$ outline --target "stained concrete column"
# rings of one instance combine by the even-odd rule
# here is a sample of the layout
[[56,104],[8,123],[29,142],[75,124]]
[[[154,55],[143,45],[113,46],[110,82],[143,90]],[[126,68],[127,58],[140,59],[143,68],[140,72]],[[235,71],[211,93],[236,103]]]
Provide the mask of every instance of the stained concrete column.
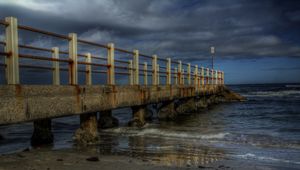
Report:
[[78,143],[83,144],[91,144],[97,142],[99,138],[98,134],[97,123],[97,113],[87,113],[89,114],[84,114],[80,115],[80,128],[76,130],[75,135],[75,139]]
[[34,121],[34,129],[33,134],[31,138],[31,145],[34,146],[45,145],[54,143],[53,142],[53,134],[51,128],[52,130],[51,123],[51,119],[40,119],[42,120],[38,120]]
[[143,106],[133,106],[132,109],[133,119],[127,124],[130,126],[140,127],[144,126],[146,122],[145,121],[145,117],[147,110],[146,105],[141,105]]
[[173,120],[177,117],[177,113],[175,109],[175,102],[173,101],[165,101],[167,102],[163,102],[161,107],[159,108],[158,113],[158,118],[161,120]]
[[112,110],[106,110],[108,111],[104,111],[100,112],[98,122],[98,128],[103,128],[101,129],[116,127],[119,125],[119,120],[116,118],[112,116]]

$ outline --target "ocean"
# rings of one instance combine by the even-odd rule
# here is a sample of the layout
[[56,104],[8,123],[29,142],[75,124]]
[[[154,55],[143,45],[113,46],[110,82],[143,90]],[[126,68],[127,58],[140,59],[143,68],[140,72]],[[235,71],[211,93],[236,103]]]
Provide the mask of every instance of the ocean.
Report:
[[[152,121],[147,123],[144,128],[139,128],[127,127],[127,123],[131,117],[131,109],[121,109],[113,111],[113,115],[120,120],[120,126],[116,128],[101,130],[99,134],[100,136],[100,143],[92,147],[97,150],[100,155],[122,155],[138,158],[152,163],[166,166],[189,167],[198,167],[199,165],[208,167],[212,164],[222,161],[241,162],[248,162],[272,169],[300,169],[300,84],[266,84],[262,85],[231,85],[229,88],[247,98],[245,102],[239,102],[223,103],[212,106],[198,113],[182,116],[174,121],[164,122],[160,122],[155,113]],[[0,134],[5,138],[0,141],[0,154],[6,154],[19,152],[30,146],[30,139],[32,132],[32,123],[25,123],[16,125],[0,126]],[[79,126],[79,116],[59,118],[53,120],[53,129],[55,140],[52,149],[57,150],[68,148],[76,148],[73,142],[72,137],[75,131]]]

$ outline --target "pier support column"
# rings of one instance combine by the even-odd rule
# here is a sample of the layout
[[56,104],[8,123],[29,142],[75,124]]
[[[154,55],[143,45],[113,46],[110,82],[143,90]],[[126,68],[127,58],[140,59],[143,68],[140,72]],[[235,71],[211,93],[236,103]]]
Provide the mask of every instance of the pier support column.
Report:
[[42,120],[38,120],[34,121],[34,129],[33,134],[31,138],[31,145],[34,146],[45,145],[54,143],[53,142],[53,134],[51,128],[52,130],[51,123],[51,119],[40,119]]
[[177,113],[175,109],[175,105],[174,101],[165,101],[167,102],[163,102],[161,107],[159,108],[158,113],[158,118],[161,120],[173,120],[177,117]]
[[147,110],[146,105],[141,105],[143,106],[133,106],[132,108],[133,118],[128,124],[129,126],[133,126],[140,127],[144,126],[146,122],[145,121],[145,117]]
[[175,108],[179,115],[180,114],[188,114],[193,113],[197,111],[196,107],[195,100],[194,98],[187,98],[185,99],[179,100],[175,107]]
[[98,136],[97,121],[97,114],[95,113],[87,113],[89,114],[84,114],[80,115],[80,127],[75,133],[75,139],[78,143],[83,144],[91,144],[97,142],[99,138]]
[[98,121],[98,128],[102,128],[103,129],[117,127],[119,124],[119,120],[116,118],[112,116],[112,110],[106,110],[108,111],[104,111],[100,112],[99,118]]

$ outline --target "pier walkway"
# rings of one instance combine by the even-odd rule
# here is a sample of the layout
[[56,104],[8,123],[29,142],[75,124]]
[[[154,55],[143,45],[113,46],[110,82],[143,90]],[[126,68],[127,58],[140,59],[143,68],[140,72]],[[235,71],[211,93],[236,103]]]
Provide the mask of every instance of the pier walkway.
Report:
[[[142,126],[146,123],[147,105],[161,103],[158,113],[162,119],[172,118],[181,111],[197,110],[203,102],[203,98],[208,99],[211,95],[224,97],[223,93],[227,90],[224,84],[224,72],[186,63],[168,58],[160,58],[156,55],[146,55],[137,50],[130,51],[115,47],[114,43],[102,44],[88,41],[78,38],[76,32],[65,35],[50,32],[18,24],[16,18],[8,17],[0,21],[0,26],[5,32],[5,40],[0,42],[0,75],[5,81],[0,87],[0,125],[10,124],[30,121],[34,121],[34,127],[33,142],[43,143],[51,142],[51,118],[75,115],[80,115],[81,123],[80,129],[76,131],[76,138],[80,141],[90,142],[97,139],[98,113],[102,116],[111,117],[111,110],[126,107],[131,107],[133,112],[133,119],[130,125],[137,126]],[[38,33],[43,41],[47,38],[51,39],[51,44],[58,44],[48,48],[37,43],[29,43]],[[42,78],[37,78],[35,74],[43,74]],[[38,82],[46,79],[48,83]],[[112,119],[104,119],[112,121]]]

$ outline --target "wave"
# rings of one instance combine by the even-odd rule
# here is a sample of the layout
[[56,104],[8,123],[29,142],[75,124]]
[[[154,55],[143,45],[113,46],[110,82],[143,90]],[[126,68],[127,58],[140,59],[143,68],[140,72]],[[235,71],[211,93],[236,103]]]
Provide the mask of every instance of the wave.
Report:
[[282,159],[271,157],[264,156],[260,156],[250,153],[246,153],[248,154],[239,155],[235,155],[235,157],[246,159],[252,159],[264,161],[273,162],[291,163],[296,164],[300,164],[300,162],[298,161],[294,161],[290,160]]
[[299,88],[300,86],[300,85],[285,85],[285,87],[290,88]]
[[279,97],[296,96],[300,96],[300,91],[298,90],[283,90],[281,91],[263,91],[251,92],[247,94],[244,94],[245,97]]
[[229,135],[229,133],[225,133],[205,134],[200,134],[188,132],[175,131],[152,128],[139,129],[127,127],[118,127],[120,128],[116,128],[104,130],[104,132],[106,132],[115,133],[127,136],[140,136],[159,137],[179,138],[190,139],[202,139],[206,140],[213,139],[221,139],[225,138],[225,136]]

